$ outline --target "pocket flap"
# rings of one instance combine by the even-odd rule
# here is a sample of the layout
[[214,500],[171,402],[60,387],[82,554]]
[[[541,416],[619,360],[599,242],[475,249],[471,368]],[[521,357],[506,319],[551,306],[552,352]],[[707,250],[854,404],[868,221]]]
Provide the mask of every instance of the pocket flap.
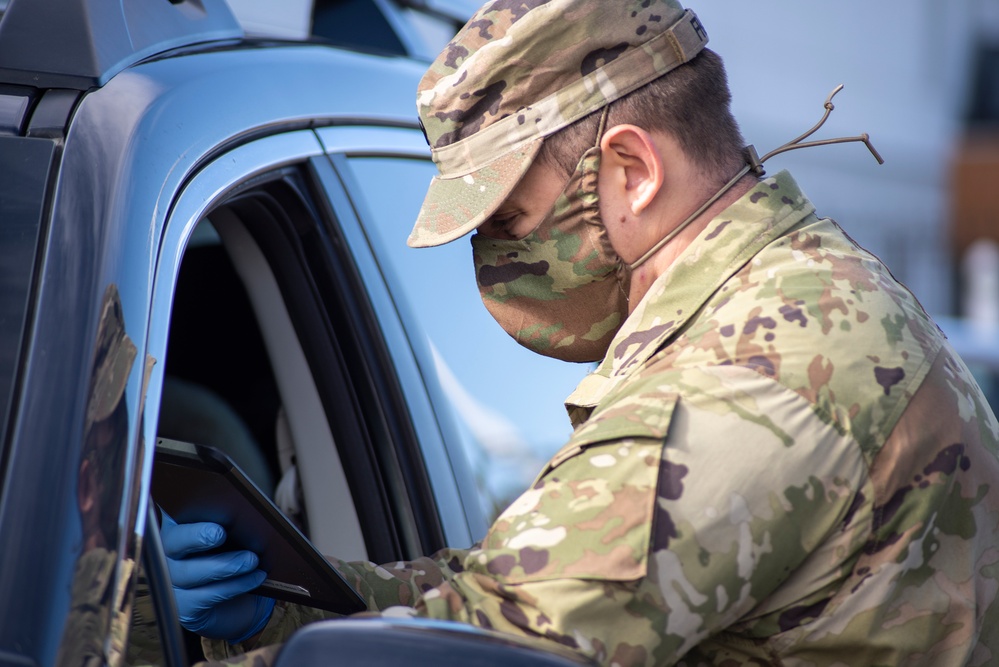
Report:
[[549,461],[536,481],[570,458],[577,455],[586,448],[600,443],[628,439],[648,438],[662,441],[666,437],[678,397],[675,392],[654,390],[644,391],[633,390],[618,400],[610,402],[606,407],[598,406],[590,418],[575,430],[567,443]]
[[482,545],[481,566],[506,584],[557,578],[576,578],[621,581],[637,580],[645,575],[663,444],[677,398],[675,394],[660,394],[654,405],[647,394],[645,403],[621,400],[614,407],[598,411],[573,435],[569,443],[552,460],[532,488],[511,504],[494,523]]

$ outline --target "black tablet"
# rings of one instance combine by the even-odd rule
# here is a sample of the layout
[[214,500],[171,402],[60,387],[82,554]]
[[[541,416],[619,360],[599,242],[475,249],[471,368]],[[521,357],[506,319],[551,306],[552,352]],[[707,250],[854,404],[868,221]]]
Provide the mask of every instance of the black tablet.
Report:
[[152,494],[154,502],[179,523],[207,521],[217,523],[226,529],[227,539],[221,551],[249,549],[259,556],[261,569],[268,573],[268,578],[254,593],[345,614],[364,611],[366,607],[363,600],[312,544],[224,453],[210,447],[161,438],[157,442],[153,469]]

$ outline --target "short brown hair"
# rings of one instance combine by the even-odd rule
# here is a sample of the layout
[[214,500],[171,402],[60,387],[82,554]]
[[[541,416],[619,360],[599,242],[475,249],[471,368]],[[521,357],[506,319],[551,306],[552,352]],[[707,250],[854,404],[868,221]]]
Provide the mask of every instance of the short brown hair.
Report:
[[[632,124],[647,130],[667,133],[676,138],[687,155],[699,166],[706,177],[724,182],[730,178],[743,162],[742,151],[744,144],[738,125],[730,111],[731,96],[722,59],[713,51],[704,48],[694,59],[610,104],[607,125]],[[539,154],[540,159],[568,174],[572,172],[583,153],[594,145],[601,113],[595,112],[546,139]]]

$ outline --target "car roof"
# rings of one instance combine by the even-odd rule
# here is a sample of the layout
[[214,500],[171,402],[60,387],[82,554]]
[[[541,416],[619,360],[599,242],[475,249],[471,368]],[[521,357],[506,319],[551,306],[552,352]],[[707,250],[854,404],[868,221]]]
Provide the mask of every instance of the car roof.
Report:
[[174,4],[168,1],[133,3],[108,2],[104,0],[48,0],[44,2],[10,0],[0,23],[0,82],[42,88],[65,88],[81,90],[103,85],[118,72],[150,56],[175,48],[206,42],[244,37],[243,31],[224,0],[199,0],[199,12],[186,3]]
[[[426,60],[435,56],[474,8],[471,0],[299,0],[304,5],[297,10],[299,29],[289,29],[284,18],[272,11],[289,13],[283,3],[262,3],[257,0],[182,0],[152,0],[140,3],[109,2],[105,0],[0,0],[0,83],[35,87],[83,90],[104,85],[113,75],[144,59],[182,47],[254,36],[305,39],[315,36],[355,48],[369,48]],[[326,31],[317,27],[318,11],[324,13]],[[273,35],[265,29],[268,23],[274,23]],[[335,26],[332,34],[327,34],[331,23]]]

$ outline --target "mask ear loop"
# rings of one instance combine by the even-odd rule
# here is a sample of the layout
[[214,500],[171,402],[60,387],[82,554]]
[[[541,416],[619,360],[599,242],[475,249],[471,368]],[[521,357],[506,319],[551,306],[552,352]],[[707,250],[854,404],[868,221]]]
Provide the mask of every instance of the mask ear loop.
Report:
[[844,137],[800,143],[817,131],[826,121],[835,107],[832,102],[835,95],[843,89],[844,85],[840,84],[830,93],[824,104],[825,112],[819,122],[808,131],[795,139],[772,151],[760,158],[754,146],[749,144],[745,149],[747,159],[753,172],[759,177],[766,175],[762,164],[770,158],[781,153],[796,149],[850,142],[863,142],[880,165],[885,161],[873,146],[867,133],[863,133],[854,137]]
[[610,106],[609,104],[604,106],[599,123],[596,140],[594,147],[599,147],[606,128]]
[[629,265],[629,269],[633,271],[643,264],[692,222],[699,217],[733,187],[751,170],[752,166],[747,164],[727,183],[714,195],[645,253],[641,258]]

